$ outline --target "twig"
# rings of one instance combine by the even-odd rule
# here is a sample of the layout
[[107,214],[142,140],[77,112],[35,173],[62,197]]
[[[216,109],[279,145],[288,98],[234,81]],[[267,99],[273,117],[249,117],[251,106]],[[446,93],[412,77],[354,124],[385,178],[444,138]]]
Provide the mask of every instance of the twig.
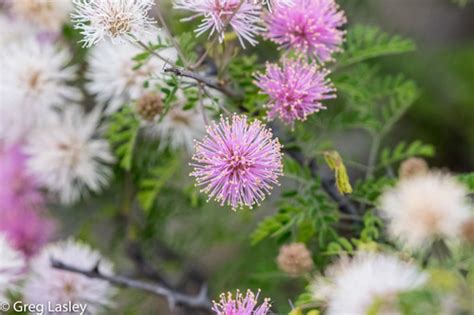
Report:
[[240,96],[226,87],[222,85],[212,81],[194,72],[193,72],[183,69],[176,67],[169,67],[164,70],[164,71],[170,73],[172,73],[178,76],[186,77],[191,78],[209,87],[219,91],[228,96],[229,97],[236,99],[240,98]]
[[174,309],[178,305],[189,307],[194,309],[207,310],[211,310],[211,303],[207,296],[207,286],[202,286],[200,292],[196,295],[190,295],[179,292],[173,290],[158,284],[152,284],[132,279],[118,275],[106,275],[100,272],[99,267],[99,263],[93,268],[89,270],[78,268],[64,263],[51,257],[51,264],[53,268],[82,275],[94,279],[98,279],[106,281],[116,286],[140,290],[159,296],[164,297],[167,301],[170,309]]

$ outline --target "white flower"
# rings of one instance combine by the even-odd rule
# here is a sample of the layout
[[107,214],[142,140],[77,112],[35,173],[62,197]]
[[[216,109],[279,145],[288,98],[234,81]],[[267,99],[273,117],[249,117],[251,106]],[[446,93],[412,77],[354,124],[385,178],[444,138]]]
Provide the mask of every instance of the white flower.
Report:
[[100,116],[100,112],[96,110],[86,116],[79,107],[71,106],[60,112],[54,114],[54,120],[49,125],[38,130],[30,135],[25,150],[30,156],[27,163],[28,168],[36,177],[41,184],[52,192],[57,193],[62,203],[69,204],[76,201],[89,190],[99,193],[103,187],[107,185],[111,176],[111,169],[106,165],[114,161],[107,141],[96,137]]
[[467,197],[468,193],[465,187],[450,176],[437,173],[429,173],[402,179],[394,188],[387,191],[381,196],[380,207],[389,220],[388,229],[390,235],[394,238],[399,240],[407,247],[413,249],[420,249],[429,244],[438,237],[449,238],[454,238],[460,233],[462,224],[470,215],[469,205]]
[[30,23],[44,31],[60,32],[63,25],[64,24],[69,21],[69,15],[73,8],[71,0],[12,0],[11,5],[12,13],[17,17],[25,21]]
[[9,106],[28,106],[30,114],[45,107],[49,107],[62,105],[66,102],[81,100],[81,95],[79,89],[68,84],[75,79],[76,66],[67,66],[71,60],[71,56],[68,50],[62,49],[56,49],[54,46],[45,44],[43,45],[33,38],[29,38],[18,43],[13,43],[1,49],[0,56],[0,67],[2,71],[0,78],[0,95],[2,95],[0,102]]
[[[71,266],[82,269],[92,270],[100,260],[99,269],[101,273],[110,275],[114,272],[112,264],[99,253],[86,244],[69,239],[69,240],[49,245],[45,247],[37,257],[32,260],[30,266],[31,268],[30,275],[24,286],[23,292],[23,296],[25,303],[44,305],[53,304],[51,305],[64,304],[70,302],[77,304],[87,304],[87,314],[98,314],[103,313],[105,307],[109,307],[113,306],[112,299],[116,291],[108,282],[101,280],[89,278],[85,276],[74,273],[54,269],[51,265],[51,258]],[[49,309],[45,306],[45,310]],[[44,314],[52,314],[48,312]]]
[[[133,69],[136,62],[131,59],[144,50],[137,47],[130,43],[126,43],[119,49],[108,41],[98,45],[91,50],[89,58],[89,68],[86,77],[89,81],[86,86],[89,92],[96,95],[97,100],[103,104],[108,103],[106,112],[111,113],[116,111],[126,103],[139,98],[147,92],[155,88],[155,84],[160,82],[165,64],[165,62],[158,58],[152,57],[141,67],[135,70]],[[162,56],[174,64],[177,59],[177,51],[173,48],[166,48],[159,51]],[[145,81],[149,81],[149,88],[144,87]],[[155,35],[162,36],[160,32]]]
[[158,137],[160,140],[159,150],[163,150],[168,147],[172,150],[177,150],[184,149],[188,154],[194,151],[194,139],[200,139],[205,133],[205,124],[203,120],[202,113],[195,109],[187,110],[186,111],[182,109],[186,101],[185,96],[181,93],[177,93],[177,100],[166,114],[161,121],[157,121],[145,124],[145,132],[149,134],[152,137]]
[[24,270],[26,266],[24,259],[20,252],[19,252],[12,247],[4,234],[0,232],[0,298],[0,302],[6,302],[7,299],[5,295],[7,290],[16,289],[16,284]]
[[384,303],[382,307],[388,307],[390,311],[383,314],[398,314],[391,308],[397,294],[403,292],[418,288],[424,284],[427,279],[426,275],[420,272],[416,266],[385,254],[361,253],[356,256],[350,262],[344,261],[330,268],[328,283],[322,285],[323,293],[319,292],[318,282],[313,284],[316,297],[326,297],[328,302],[327,315],[334,315],[348,314],[355,315],[366,315],[371,306],[378,301]]
[[153,30],[154,20],[148,17],[148,12],[151,8],[154,2],[153,0],[101,0],[97,1],[89,0],[72,0],[76,7],[76,12],[71,15],[75,28],[80,30],[84,37],[84,46],[90,47],[107,38],[111,39],[115,42],[123,43],[127,41],[134,41]]

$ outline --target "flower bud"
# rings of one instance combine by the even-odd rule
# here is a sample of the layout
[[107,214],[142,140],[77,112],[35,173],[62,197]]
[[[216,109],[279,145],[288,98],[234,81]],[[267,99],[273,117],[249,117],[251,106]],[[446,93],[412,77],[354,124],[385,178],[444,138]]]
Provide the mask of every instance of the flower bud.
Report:
[[292,244],[283,245],[280,250],[277,260],[278,267],[283,271],[293,276],[297,276],[303,274],[312,270],[313,266],[313,262],[310,251],[307,248],[304,243],[290,243]]
[[163,109],[163,104],[160,96],[156,94],[150,93],[141,97],[136,103],[136,112],[143,120],[148,121],[153,121],[156,117],[162,113]]
[[461,235],[463,239],[464,240],[469,243],[474,245],[474,218],[471,218],[465,221],[461,227]]
[[413,157],[408,159],[407,159],[401,163],[399,170],[399,176],[401,179],[405,179],[416,175],[422,175],[427,173],[429,169],[427,162],[424,159],[420,158]]

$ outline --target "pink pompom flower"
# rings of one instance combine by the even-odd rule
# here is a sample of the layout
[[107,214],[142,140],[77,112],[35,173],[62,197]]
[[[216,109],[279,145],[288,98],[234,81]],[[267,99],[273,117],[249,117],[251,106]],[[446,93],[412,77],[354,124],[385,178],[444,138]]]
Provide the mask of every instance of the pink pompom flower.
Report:
[[216,33],[221,43],[224,41],[225,29],[228,24],[236,34],[241,45],[245,48],[245,40],[253,46],[257,44],[255,37],[264,30],[260,23],[262,9],[261,5],[252,0],[175,0],[174,4],[174,8],[195,12],[195,14],[188,18],[182,19],[182,21],[189,21],[202,16],[202,21],[195,31],[198,36],[210,30],[209,37]]
[[274,185],[278,183],[278,177],[282,175],[282,159],[281,146],[278,139],[272,139],[272,132],[266,128],[262,122],[258,120],[249,123],[246,116],[241,116],[234,114],[231,119],[221,117],[219,123],[213,122],[207,129],[207,134],[201,142],[196,142],[196,151],[193,157],[195,162],[191,164],[195,169],[190,175],[196,177],[198,186],[204,186],[203,191],[209,195],[209,199],[213,198],[222,205],[227,204],[234,210],[238,207],[246,206],[251,208],[255,204],[259,205],[270,192]]
[[345,32],[340,29],[347,21],[345,14],[333,0],[294,0],[294,4],[289,6],[278,6],[269,14],[264,18],[267,25],[267,30],[265,37],[278,44],[284,49],[292,48],[299,52],[315,57],[321,62],[332,61],[332,54],[341,50]]
[[266,315],[269,311],[271,306],[269,299],[264,299],[263,303],[258,306],[258,300],[259,292],[255,295],[252,291],[248,290],[245,296],[239,291],[236,292],[235,299],[232,294],[233,293],[228,292],[227,294],[221,294],[219,303],[215,302],[212,309],[218,315]]
[[275,117],[279,117],[284,123],[289,124],[293,127],[295,120],[305,121],[308,115],[326,108],[321,102],[321,100],[335,98],[335,88],[327,77],[330,71],[320,69],[315,65],[311,65],[301,60],[284,59],[281,66],[274,64],[267,63],[265,74],[258,74],[256,85],[266,94],[270,97],[270,103],[266,106],[268,109],[267,118],[272,121]]

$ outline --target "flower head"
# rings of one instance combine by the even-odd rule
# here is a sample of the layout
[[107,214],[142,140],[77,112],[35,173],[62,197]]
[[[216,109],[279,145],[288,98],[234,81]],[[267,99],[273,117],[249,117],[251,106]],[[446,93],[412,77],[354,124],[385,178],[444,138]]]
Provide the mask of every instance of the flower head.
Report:
[[76,67],[68,66],[72,57],[68,50],[54,47],[53,45],[41,44],[33,38],[29,38],[22,41],[13,43],[5,47],[0,53],[0,64],[2,71],[2,76],[0,76],[0,91],[2,96],[0,103],[14,107],[23,106],[28,106],[29,113],[49,107],[61,105],[66,102],[77,101],[81,100],[81,94],[79,89],[68,84],[75,80]]
[[160,140],[160,150],[167,148],[174,150],[184,149],[185,151],[191,153],[194,147],[193,139],[202,137],[205,133],[205,127],[200,113],[196,110],[182,110],[176,103],[163,118],[162,120],[153,124],[149,130],[152,135],[156,135]]
[[227,294],[221,294],[219,303],[215,302],[212,309],[217,315],[266,315],[269,311],[271,306],[269,299],[264,299],[263,303],[258,307],[258,300],[259,292],[255,295],[252,291],[248,290],[245,296],[239,291],[236,292],[235,299],[232,293],[228,292]]
[[282,173],[282,161],[281,146],[278,139],[272,139],[272,134],[258,119],[249,124],[246,116],[235,115],[230,119],[221,118],[218,124],[214,122],[207,128],[207,135],[203,140],[196,143],[196,152],[193,158],[194,171],[190,174],[197,178],[197,185],[204,186],[203,191],[223,205],[227,203],[234,209],[245,206],[251,207],[255,204],[259,204],[271,190],[273,185],[278,183],[277,179]]
[[[378,301],[383,302],[385,307],[391,308],[395,298],[398,293],[415,289],[423,285],[427,281],[427,276],[420,271],[417,267],[409,263],[402,261],[395,257],[384,254],[378,254],[360,253],[350,261],[344,260],[329,268],[328,279],[327,283],[320,288],[317,281],[313,286],[316,297],[321,296],[326,297],[328,306],[327,311],[327,315],[336,315],[343,314],[350,310],[352,315],[365,315],[370,309],[373,304]],[[388,314],[397,313],[392,309],[386,313]],[[319,289],[325,291],[320,295]]]
[[39,186],[37,180],[27,172],[26,167],[27,158],[18,144],[15,145],[0,147],[0,212],[11,211],[16,211],[17,209],[30,208],[41,208],[44,202],[42,194],[39,190]]
[[294,125],[295,120],[305,121],[307,116],[326,107],[322,105],[321,100],[335,98],[335,89],[327,77],[329,71],[323,70],[319,70],[316,65],[310,65],[301,60],[284,59],[282,67],[276,64],[267,64],[266,73],[257,75],[257,80],[256,84],[270,97],[270,101],[267,106],[269,110],[266,117],[271,120],[278,116],[284,123]]
[[[137,99],[150,92],[155,86],[155,81],[162,78],[161,74],[165,65],[163,61],[158,58],[151,58],[138,69],[134,69],[135,63],[132,59],[138,54],[142,52],[142,50],[130,43],[125,43],[118,49],[110,41],[106,41],[92,48],[89,57],[89,68],[86,74],[86,78],[90,81],[85,85],[89,92],[95,95],[99,103],[103,104],[107,103],[106,113],[114,113],[126,103]],[[172,64],[177,58],[177,51],[173,48],[166,48],[159,51],[160,55],[169,60]],[[146,82],[150,83],[148,88],[144,87]],[[162,37],[160,32],[156,33]]]
[[38,27],[45,31],[56,32],[60,32],[63,25],[65,23],[69,20],[69,15],[73,8],[71,0],[63,0],[59,1],[55,0],[12,0],[11,5],[12,13],[17,17]]
[[6,292],[11,289],[16,289],[16,282],[20,279],[23,272],[26,266],[25,262],[20,252],[16,251],[13,247],[8,240],[6,235],[0,232],[0,297],[0,301],[4,302],[7,301]]
[[221,43],[224,41],[225,29],[228,24],[236,34],[243,48],[245,48],[245,40],[252,45],[256,45],[257,41],[255,38],[263,29],[260,25],[261,6],[252,0],[175,0],[174,5],[175,8],[195,12],[193,16],[183,19],[183,21],[193,20],[197,17],[203,17],[202,22],[195,31],[198,36],[210,30],[210,36],[216,33]]
[[467,197],[468,193],[465,187],[450,176],[437,173],[429,173],[424,175],[420,175],[403,179],[393,188],[382,194],[380,201],[380,207],[389,220],[388,229],[390,235],[394,238],[399,240],[410,249],[419,249],[429,244],[438,237],[447,238],[453,238],[457,237],[464,221],[471,216]]
[[114,42],[118,42],[123,43],[127,41],[135,41],[151,31],[149,30],[153,29],[154,20],[147,16],[154,2],[153,0],[103,0],[99,1],[87,0],[72,0],[77,10],[71,15],[76,29],[79,29],[84,37],[84,46],[89,47],[98,43],[106,38],[110,38]]
[[410,177],[415,176],[426,174],[429,170],[429,167],[427,163],[424,159],[415,157],[412,157],[402,162],[399,168],[398,172],[401,179],[405,179]]
[[298,276],[307,272],[311,271],[314,265],[312,260],[311,253],[305,245],[304,243],[292,243],[281,246],[279,254],[277,260],[278,265],[281,270],[289,274],[294,276]]
[[294,4],[287,6],[277,6],[273,12],[267,15],[265,19],[268,29],[265,36],[285,49],[292,48],[302,53],[308,54],[315,57],[322,62],[330,61],[334,52],[340,51],[340,47],[343,41],[344,33],[340,28],[346,23],[346,18],[343,11],[340,11],[338,6],[334,0],[294,0]]
[[112,264],[97,251],[82,243],[69,239],[69,240],[49,245],[43,249],[39,255],[32,260],[30,265],[31,269],[30,275],[24,286],[23,292],[23,296],[26,303],[42,305],[71,303],[76,304],[87,304],[87,308],[88,314],[102,314],[105,307],[109,307],[113,305],[112,299],[116,291],[110,284],[105,281],[89,278],[82,275],[55,269],[51,265],[51,259],[57,260],[74,267],[82,269],[91,270],[99,263],[98,268],[102,274],[112,275],[113,269]]
[[58,194],[61,202],[67,204],[75,202],[88,190],[98,192],[107,185],[112,172],[107,165],[114,161],[107,141],[96,137],[100,114],[98,110],[85,115],[79,107],[72,106],[67,108],[62,112],[56,113],[55,118],[48,126],[30,135],[25,150],[29,156],[27,164],[30,171],[38,180],[40,184],[54,193]]

